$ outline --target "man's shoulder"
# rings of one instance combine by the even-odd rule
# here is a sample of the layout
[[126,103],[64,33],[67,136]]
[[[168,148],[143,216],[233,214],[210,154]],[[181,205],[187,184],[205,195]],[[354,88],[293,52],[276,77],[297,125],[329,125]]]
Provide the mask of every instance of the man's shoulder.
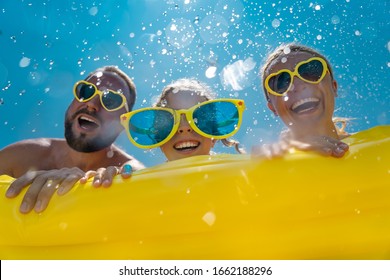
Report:
[[54,147],[62,145],[66,143],[64,139],[50,138],[36,138],[34,139],[28,139],[19,141],[11,144],[2,149],[1,152],[15,152],[28,151],[30,152],[46,150]]

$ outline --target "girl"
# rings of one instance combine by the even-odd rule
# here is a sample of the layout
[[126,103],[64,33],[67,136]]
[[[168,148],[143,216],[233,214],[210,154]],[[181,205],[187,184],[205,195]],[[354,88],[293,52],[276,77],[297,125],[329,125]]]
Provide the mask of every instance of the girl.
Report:
[[209,155],[216,141],[220,139],[225,146],[234,146],[239,153],[243,152],[239,147],[239,143],[235,141],[226,139],[236,133],[241,125],[242,113],[245,107],[243,100],[229,99],[214,99],[210,88],[204,84],[194,79],[180,79],[165,87],[156,104],[151,108],[146,108],[127,113],[121,116],[121,121],[127,132],[128,137],[133,144],[141,148],[151,148],[160,147],[168,161],[175,160],[198,155]]

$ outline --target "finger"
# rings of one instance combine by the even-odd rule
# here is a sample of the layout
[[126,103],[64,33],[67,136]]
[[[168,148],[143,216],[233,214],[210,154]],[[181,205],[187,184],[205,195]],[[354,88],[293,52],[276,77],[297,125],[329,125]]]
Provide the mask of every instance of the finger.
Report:
[[57,191],[58,195],[63,195],[70,191],[73,187],[79,180],[81,175],[71,174],[62,181]]
[[34,208],[35,212],[39,213],[46,209],[49,202],[53,195],[59,187],[61,180],[55,180],[49,179],[42,188],[40,192],[38,194],[36,203]]
[[102,183],[102,178],[105,171],[105,168],[101,168],[97,170],[93,180],[93,183],[92,183],[94,187],[100,187]]
[[102,179],[102,183],[104,187],[109,187],[112,183],[114,175],[115,177],[119,172],[119,168],[114,166],[109,166],[105,171],[103,174]]
[[37,199],[39,193],[44,186],[45,186],[47,179],[43,177],[37,177],[32,183],[30,187],[28,189],[23,198],[20,208],[20,212],[23,213],[27,213],[31,211],[35,206]]
[[26,187],[31,184],[35,177],[41,174],[43,172],[39,171],[30,171],[13,181],[10,185],[6,192],[6,197],[11,198],[15,197]]
[[333,151],[332,156],[337,157],[335,158],[340,158],[344,156],[346,152],[346,150],[345,150],[340,147],[336,147]]
[[91,178],[95,176],[96,176],[97,172],[92,170],[88,171],[80,178],[80,183],[84,184]]

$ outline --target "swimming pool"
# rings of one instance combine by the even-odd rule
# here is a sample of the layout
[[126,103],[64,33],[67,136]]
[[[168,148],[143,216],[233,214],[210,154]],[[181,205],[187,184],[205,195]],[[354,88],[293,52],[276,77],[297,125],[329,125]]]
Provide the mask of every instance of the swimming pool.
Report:
[[[318,49],[328,57],[333,65],[339,85],[339,96],[336,100],[336,116],[352,118],[348,131],[354,132],[382,124],[389,124],[390,24],[388,20],[389,3],[385,1],[331,1],[247,1],[231,0],[217,1],[195,0],[176,0],[60,1],[2,1],[0,5],[0,133],[0,148],[19,140],[38,137],[63,137],[63,118],[67,107],[73,97],[71,90],[74,83],[94,69],[103,65],[117,65],[134,79],[138,93],[135,108],[150,106],[165,84],[182,77],[195,77],[212,86],[220,97],[235,97],[245,99],[247,106],[241,131],[234,137],[249,148],[253,143],[272,141],[276,138],[283,126],[266,107],[258,72],[268,52],[283,42],[298,41]],[[118,139],[117,144],[149,166],[163,162],[164,158],[158,149],[151,151],[143,151],[132,146],[123,133]],[[231,152],[220,145],[216,145],[215,152]]]

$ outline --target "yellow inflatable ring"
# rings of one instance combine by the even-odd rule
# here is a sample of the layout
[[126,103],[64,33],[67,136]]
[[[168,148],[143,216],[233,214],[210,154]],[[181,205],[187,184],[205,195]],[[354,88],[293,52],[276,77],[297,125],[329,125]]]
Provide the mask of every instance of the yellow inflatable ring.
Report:
[[13,178],[0,176],[0,259],[390,259],[390,126],[379,126],[356,134],[345,140],[351,145],[348,154],[341,159],[322,157],[312,153],[297,152],[276,160],[252,160],[248,156],[236,155],[202,156],[171,162],[137,172],[129,179],[124,181],[118,176],[111,188],[94,188],[89,185],[76,185],[71,192],[63,196],[54,196],[47,210],[40,214],[34,212],[26,215],[19,214],[19,206],[23,195],[13,199],[5,199],[5,192]]

